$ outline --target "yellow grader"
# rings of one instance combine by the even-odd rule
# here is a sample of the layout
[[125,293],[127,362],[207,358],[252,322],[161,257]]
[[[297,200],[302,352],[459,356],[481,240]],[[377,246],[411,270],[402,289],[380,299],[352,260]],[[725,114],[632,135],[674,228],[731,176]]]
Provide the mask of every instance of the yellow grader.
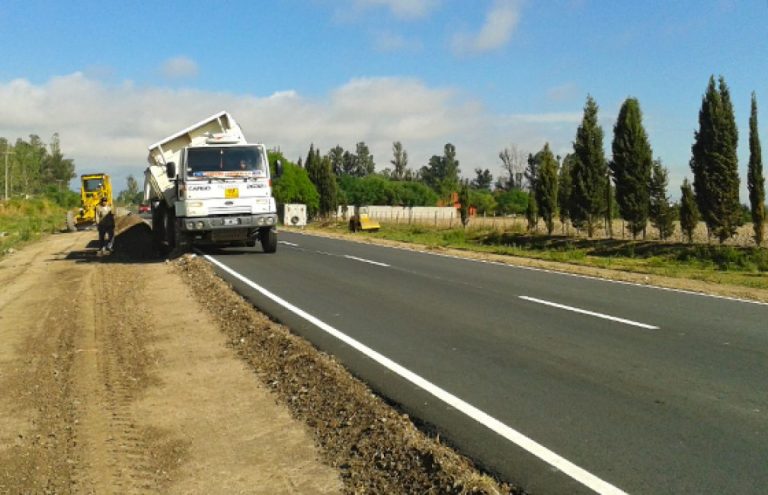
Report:
[[67,227],[69,231],[81,230],[95,225],[95,210],[101,199],[106,196],[109,207],[113,205],[112,190],[111,181],[109,175],[102,173],[93,173],[81,175],[81,206],[76,215],[72,210],[67,213]]

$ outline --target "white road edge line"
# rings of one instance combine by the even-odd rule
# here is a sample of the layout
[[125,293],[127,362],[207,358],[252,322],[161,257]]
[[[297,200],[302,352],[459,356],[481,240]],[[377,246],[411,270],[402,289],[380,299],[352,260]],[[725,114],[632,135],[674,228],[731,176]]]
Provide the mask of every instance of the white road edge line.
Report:
[[536,303],[587,315],[618,322],[651,330],[658,330],[659,327],[626,319],[621,318],[582,309],[557,303],[526,296],[517,296],[521,299]]
[[362,258],[350,255],[344,255],[344,257],[350,259],[383,267],[390,267],[390,265],[385,263],[375,261]]
[[294,247],[298,247],[298,244],[286,241],[278,241],[278,243]]
[[205,259],[258,292],[324,331],[437,398],[547,463],[583,485],[600,494],[613,495],[628,495],[624,491],[601,479],[491,416],[400,365],[390,359],[306,312],[252,281],[209,255],[203,255]]

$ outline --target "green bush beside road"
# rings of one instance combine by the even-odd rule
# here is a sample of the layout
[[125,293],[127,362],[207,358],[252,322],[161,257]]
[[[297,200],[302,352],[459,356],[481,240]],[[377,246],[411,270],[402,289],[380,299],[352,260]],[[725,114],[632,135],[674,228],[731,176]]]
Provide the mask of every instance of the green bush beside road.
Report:
[[78,198],[77,194],[66,191],[52,191],[52,193],[39,197],[28,199],[20,199],[16,198],[5,201],[0,201],[0,256],[7,254],[12,249],[17,248],[21,245],[39,238],[44,235],[60,231],[65,226],[66,212],[77,204]]

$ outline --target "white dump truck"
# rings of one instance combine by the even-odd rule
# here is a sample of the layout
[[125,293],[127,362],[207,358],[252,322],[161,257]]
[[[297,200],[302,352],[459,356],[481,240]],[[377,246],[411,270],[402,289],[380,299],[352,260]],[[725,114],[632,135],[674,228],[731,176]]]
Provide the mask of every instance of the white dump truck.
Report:
[[[148,167],[145,172],[145,200],[151,204],[153,237],[157,248],[168,251],[184,250],[194,245],[235,246],[254,246],[258,240],[264,252],[275,253],[277,245],[277,210],[271,187],[270,169],[264,144],[248,144],[240,127],[228,112],[220,112],[149,146]],[[280,175],[281,165],[276,163],[276,174]]]

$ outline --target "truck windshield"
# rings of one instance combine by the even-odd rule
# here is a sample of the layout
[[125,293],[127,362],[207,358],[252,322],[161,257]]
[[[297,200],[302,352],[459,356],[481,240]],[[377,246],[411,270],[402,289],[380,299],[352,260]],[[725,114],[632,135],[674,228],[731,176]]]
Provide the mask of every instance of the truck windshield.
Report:
[[92,178],[90,179],[83,179],[83,188],[86,192],[90,192],[101,191],[103,183],[103,178]]
[[187,152],[187,176],[194,177],[267,177],[266,162],[259,147],[250,146],[248,147],[211,147],[189,148]]

